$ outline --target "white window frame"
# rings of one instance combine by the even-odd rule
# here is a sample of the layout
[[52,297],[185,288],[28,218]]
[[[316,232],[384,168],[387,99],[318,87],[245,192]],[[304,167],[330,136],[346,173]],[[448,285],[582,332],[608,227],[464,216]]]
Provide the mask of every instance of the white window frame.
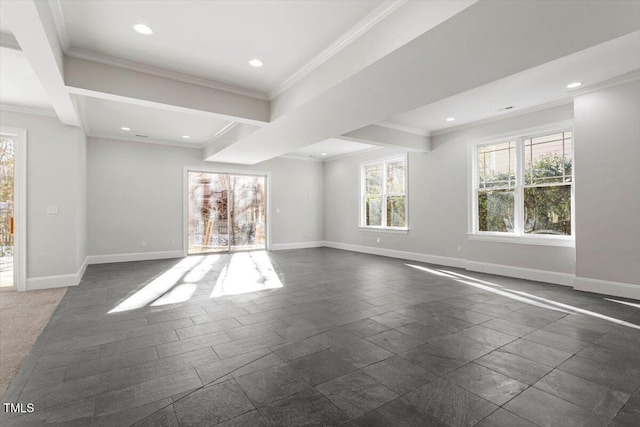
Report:
[[[362,231],[371,231],[406,234],[409,230],[409,216],[408,163],[407,154],[404,155],[388,157],[360,163],[359,171],[360,175],[360,214],[359,229]],[[365,202],[366,190],[365,167],[377,164],[382,164],[383,175],[382,180],[383,187],[382,198],[382,211],[381,226],[374,226],[366,225],[365,219],[366,211]],[[404,196],[405,200],[405,227],[392,227],[386,225],[387,221],[386,203],[389,196]],[[402,160],[404,167],[404,193],[386,193],[386,187],[387,163],[397,162]]]
[[[575,134],[572,135],[572,153],[571,206],[571,236],[523,234],[524,212],[524,205],[523,200],[525,184],[524,179],[524,140],[550,134],[569,131],[573,132],[573,121],[564,121],[549,125],[521,130],[517,132],[468,141],[469,175],[469,211],[468,216],[469,220],[468,239],[475,240],[540,245],[575,247]],[[478,146],[510,142],[516,141],[516,184],[514,188],[514,233],[482,231],[478,230]]]

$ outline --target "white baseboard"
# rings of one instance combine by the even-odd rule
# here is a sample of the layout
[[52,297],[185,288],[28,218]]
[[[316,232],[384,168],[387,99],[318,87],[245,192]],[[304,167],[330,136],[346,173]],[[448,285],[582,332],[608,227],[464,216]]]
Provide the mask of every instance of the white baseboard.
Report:
[[393,250],[383,248],[355,245],[337,242],[332,242],[326,241],[324,246],[333,248],[378,255],[410,260],[452,267],[463,268],[468,270],[510,277],[520,278],[567,286],[573,286],[574,275],[570,274],[502,265],[470,261],[464,259]]
[[467,261],[466,269],[470,271],[492,274],[542,282],[567,286],[573,286],[575,276],[573,274],[526,268],[510,266],[498,264],[487,263],[471,261]]
[[465,268],[466,260],[458,258],[437,256],[425,254],[374,247],[349,244],[337,242],[325,241],[324,246],[332,248],[371,254],[422,262],[452,267]]
[[325,246],[325,242],[321,241],[311,241],[307,242],[284,243],[276,244],[270,244],[270,250],[285,250],[296,249],[313,248]]
[[89,260],[88,256],[86,256],[83,263],[80,267],[77,273],[77,275],[79,280],[77,281],[80,281],[86,270],[89,264]]
[[146,252],[132,253],[88,256],[88,264],[98,264],[122,262],[137,261],[161,259],[179,258],[183,258],[184,254],[182,250],[174,250],[172,251]]
[[582,291],[604,294],[625,298],[640,300],[640,286],[631,284],[593,279],[580,277],[576,277],[574,281],[574,289]]
[[44,276],[31,278],[27,278],[26,283],[26,290],[38,290],[65,287],[76,286],[79,284],[88,264],[88,256],[75,274],[56,275],[52,276]]

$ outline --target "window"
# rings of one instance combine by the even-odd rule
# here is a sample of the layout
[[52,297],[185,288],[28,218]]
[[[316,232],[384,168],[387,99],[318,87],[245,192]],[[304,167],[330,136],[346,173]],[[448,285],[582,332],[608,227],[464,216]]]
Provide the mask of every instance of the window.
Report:
[[573,176],[573,155],[572,132],[568,128],[518,137],[506,138],[500,141],[474,145],[473,154],[474,171],[473,176],[473,224],[472,233],[480,235],[527,236],[535,237],[572,238]]
[[361,226],[366,228],[407,230],[406,172],[406,158],[395,158],[390,160],[379,161],[372,163],[362,164],[361,169]]

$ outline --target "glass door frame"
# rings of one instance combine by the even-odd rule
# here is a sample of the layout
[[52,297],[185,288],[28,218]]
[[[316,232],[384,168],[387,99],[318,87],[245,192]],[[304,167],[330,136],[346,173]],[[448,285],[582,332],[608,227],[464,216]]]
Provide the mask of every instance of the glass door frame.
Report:
[[[270,197],[271,175],[271,171],[260,171],[248,170],[220,167],[194,166],[184,166],[183,171],[183,216],[182,220],[183,226],[183,256],[189,256],[189,236],[188,221],[189,215],[188,211],[189,195],[189,173],[199,173],[222,174],[263,177],[265,178],[265,236],[265,250],[270,250],[271,244]],[[231,253],[231,245],[229,245],[227,251],[218,253]],[[258,249],[247,249],[250,250],[260,250]]]
[[26,251],[27,239],[27,208],[26,204],[27,196],[27,188],[26,184],[27,178],[27,133],[26,129],[0,126],[0,134],[14,139],[14,236],[13,267],[14,283],[13,287],[7,287],[6,290],[14,290],[23,291],[27,290],[26,282],[27,250]]

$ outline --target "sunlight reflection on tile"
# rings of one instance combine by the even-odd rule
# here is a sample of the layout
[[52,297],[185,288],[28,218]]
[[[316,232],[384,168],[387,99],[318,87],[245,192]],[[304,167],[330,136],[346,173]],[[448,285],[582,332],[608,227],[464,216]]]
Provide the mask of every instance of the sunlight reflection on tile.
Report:
[[[519,301],[547,309],[571,314],[575,312],[604,320],[621,325],[640,330],[640,326],[595,312],[533,295],[529,293],[525,292],[508,289],[503,286],[446,270],[435,270],[420,266],[408,264],[404,265],[433,274],[454,279],[456,282],[468,285]],[[606,298],[606,300],[636,307],[640,307],[640,305],[632,303]],[[490,286],[500,286],[503,290],[496,289]],[[470,279],[465,280],[461,278]]]
[[259,291],[269,289],[281,288],[283,285],[273,267],[266,251],[236,253],[231,256],[230,260],[221,273],[214,287],[210,297],[213,298],[229,295],[241,294]]
[[108,313],[115,313],[137,309],[148,305],[166,293],[189,271],[197,264],[202,261],[203,256],[195,256],[193,257],[187,257],[171,268],[120,303]]
[[640,308],[640,304],[633,303],[625,301],[622,301],[614,299],[608,298],[603,298],[606,300],[611,302],[615,302],[621,304],[626,305],[637,308]]
[[[204,257],[201,263],[196,266],[189,271],[186,275],[183,280],[185,282],[197,282],[203,279],[206,274],[210,271],[214,263],[220,259],[220,255],[208,255]],[[202,258],[201,256],[197,258]]]
[[484,284],[492,286],[499,287],[503,288],[504,286],[490,282],[478,279],[468,276],[446,270],[438,270],[461,278],[466,279],[472,280],[478,283]]
[[511,291],[507,289],[503,290],[498,290],[478,283],[474,283],[466,280],[459,279],[455,279],[457,282],[465,284],[489,291],[490,292],[503,296],[532,305],[538,306],[542,308],[553,310],[570,314],[570,312],[563,309],[539,302],[522,296],[514,295]]
[[197,285],[193,284],[182,284],[177,286],[170,290],[150,304],[152,306],[159,306],[178,303],[188,301],[192,296],[197,289]]
[[449,274],[441,272],[437,270],[429,269],[429,268],[416,265],[408,264],[404,264],[407,266],[433,274],[444,277],[453,278],[455,279],[455,277]]
[[528,297],[547,302],[550,304],[569,309],[575,312],[598,318],[622,325],[632,328],[636,329],[640,329],[640,326],[618,319],[608,316],[592,311],[550,300],[520,291],[511,291],[516,293],[528,296]]

